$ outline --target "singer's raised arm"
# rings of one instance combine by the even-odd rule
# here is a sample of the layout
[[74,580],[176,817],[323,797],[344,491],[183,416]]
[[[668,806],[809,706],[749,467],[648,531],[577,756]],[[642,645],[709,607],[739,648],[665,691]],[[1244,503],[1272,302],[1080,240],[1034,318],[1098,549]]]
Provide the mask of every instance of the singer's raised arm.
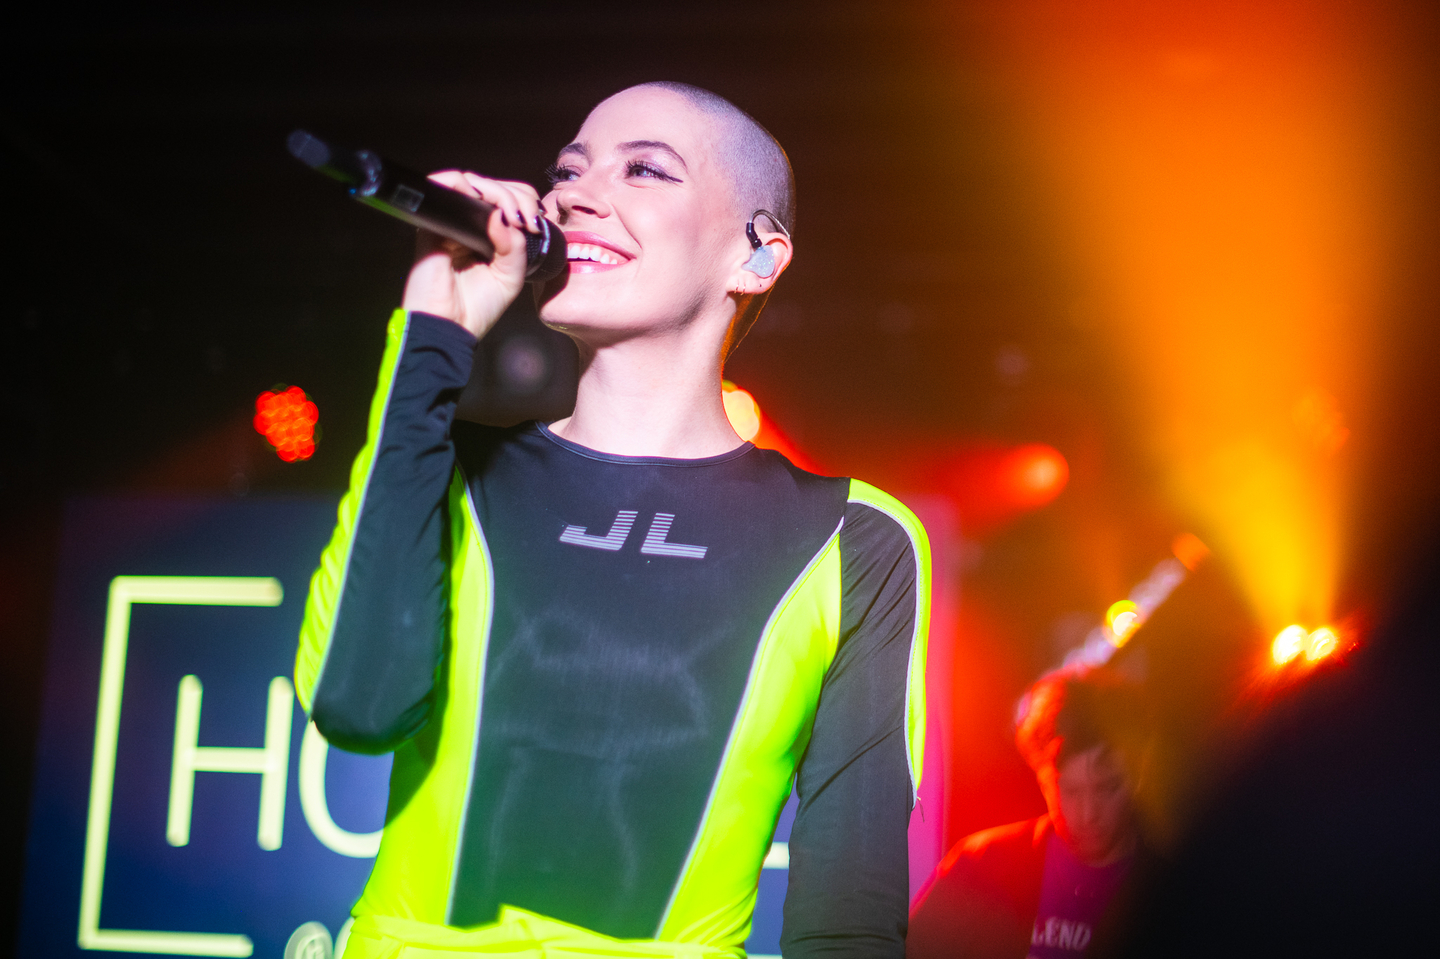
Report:
[[469,374],[476,339],[455,323],[429,314],[398,311],[390,321],[384,358],[370,414],[367,443],[354,462],[350,489],[341,502],[337,527],[311,583],[295,670],[297,694],[319,729],[332,743],[355,752],[388,752],[420,731],[432,713],[432,693],[445,635],[447,596],[447,494],[454,470],[454,448],[449,434],[456,404]]
[[526,265],[524,231],[535,229],[540,215],[537,192],[527,184],[489,179],[463,171],[444,171],[431,176],[446,187],[496,205],[488,226],[496,256],[488,264],[457,244],[421,230],[401,309],[390,321],[386,349],[370,414],[367,443],[354,462],[350,489],[341,504],[338,525],[312,582],[296,665],[296,690],[319,730],[335,745],[359,752],[386,752],[415,735],[426,723],[433,709],[433,688],[443,649],[446,618],[446,500],[455,464],[450,429],[459,395],[469,375],[476,339],[490,329],[524,286]]

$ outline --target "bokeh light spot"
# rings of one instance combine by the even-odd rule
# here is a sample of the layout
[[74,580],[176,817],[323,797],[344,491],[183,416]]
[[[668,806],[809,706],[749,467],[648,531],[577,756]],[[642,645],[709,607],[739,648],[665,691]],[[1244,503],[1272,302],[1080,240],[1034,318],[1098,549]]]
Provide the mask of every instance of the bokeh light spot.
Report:
[[1350,436],[1350,430],[1345,425],[1343,416],[1336,398],[1320,390],[1311,390],[1301,397],[1293,407],[1292,416],[1297,429],[1305,440],[1320,453],[1332,456],[1343,446]]
[[1060,452],[1045,444],[1026,444],[1015,449],[1008,455],[1004,470],[1006,491],[1017,505],[1027,508],[1034,508],[1049,502],[1058,496],[1068,482],[1069,474],[1068,464]]
[[748,392],[727,381],[723,385],[722,395],[726,414],[732,427],[744,441],[753,441],[761,429],[761,415],[758,405]]
[[315,429],[318,422],[318,408],[298,386],[262,392],[256,399],[256,413],[253,419],[254,428],[272,445],[280,459],[286,462],[295,462],[310,458],[315,452]]
[[1117,648],[1124,645],[1140,624],[1141,614],[1138,604],[1127,599],[1118,601],[1110,606],[1105,615],[1106,624],[1109,628],[1112,642]]
[[1211,552],[1204,542],[1192,533],[1185,532],[1176,536],[1172,544],[1172,551],[1175,556],[1187,570],[1193,572],[1205,559]]
[[1298,625],[1290,625],[1281,630],[1272,643],[1271,651],[1272,657],[1277,665],[1282,665],[1294,659],[1307,647],[1309,635],[1304,628]]
[[1309,634],[1306,652],[1306,659],[1316,661],[1329,655],[1337,649],[1339,644],[1338,635],[1331,627],[1322,627]]

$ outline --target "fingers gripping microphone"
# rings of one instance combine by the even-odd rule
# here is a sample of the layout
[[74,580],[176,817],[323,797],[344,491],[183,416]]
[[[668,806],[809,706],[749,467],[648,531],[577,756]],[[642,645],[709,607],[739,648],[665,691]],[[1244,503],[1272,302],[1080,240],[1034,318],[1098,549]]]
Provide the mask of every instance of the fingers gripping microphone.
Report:
[[[484,263],[492,261],[495,250],[488,236],[487,223],[495,205],[461,194],[366,150],[350,150],[329,144],[302,130],[295,130],[287,139],[288,150],[306,165],[342,183],[356,200],[401,220],[447,238],[475,252]],[[528,265],[527,281],[543,283],[561,274],[567,267],[565,238],[558,227],[542,218],[540,232],[526,232]]]

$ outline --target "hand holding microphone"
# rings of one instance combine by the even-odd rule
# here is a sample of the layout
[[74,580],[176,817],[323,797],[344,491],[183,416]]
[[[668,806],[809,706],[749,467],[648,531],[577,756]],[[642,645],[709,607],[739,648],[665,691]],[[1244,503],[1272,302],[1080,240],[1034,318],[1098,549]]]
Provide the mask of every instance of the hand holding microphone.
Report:
[[427,178],[370,152],[340,149],[298,129],[286,141],[291,153],[316,170],[342,183],[356,200],[421,228],[420,249],[406,288],[404,307],[448,317],[482,337],[527,282],[544,282],[563,273],[567,264],[564,238],[559,229],[543,217],[537,193],[526,183],[485,179],[474,174],[450,170]]

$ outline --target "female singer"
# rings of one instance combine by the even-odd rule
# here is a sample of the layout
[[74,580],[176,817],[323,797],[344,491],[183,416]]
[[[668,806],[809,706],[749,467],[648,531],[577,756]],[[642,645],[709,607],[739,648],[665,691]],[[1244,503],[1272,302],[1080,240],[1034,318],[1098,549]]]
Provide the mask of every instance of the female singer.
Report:
[[[434,175],[438,182],[497,206],[489,224],[493,262],[424,234],[390,333],[369,427],[334,534],[312,583],[296,666],[297,690],[321,733],[344,749],[395,753],[385,837],[344,948],[347,959],[452,951],[534,956],[741,956],[774,823],[794,784],[800,800],[792,834],[783,942],[785,955],[903,956],[908,894],[906,831],[922,754],[929,559],[924,530],[898,501],[859,481],[816,476],[738,438],[723,412],[720,372],[793,256],[794,188],[785,152],[755,120],[715,94],[677,83],[634,86],[600,103],[556,159],[549,193],[456,170]],[[476,345],[525,286],[525,238],[545,216],[560,226],[568,242],[569,272],[535,291],[542,321],[575,341],[582,371],[572,416],[502,429],[453,420]]]

